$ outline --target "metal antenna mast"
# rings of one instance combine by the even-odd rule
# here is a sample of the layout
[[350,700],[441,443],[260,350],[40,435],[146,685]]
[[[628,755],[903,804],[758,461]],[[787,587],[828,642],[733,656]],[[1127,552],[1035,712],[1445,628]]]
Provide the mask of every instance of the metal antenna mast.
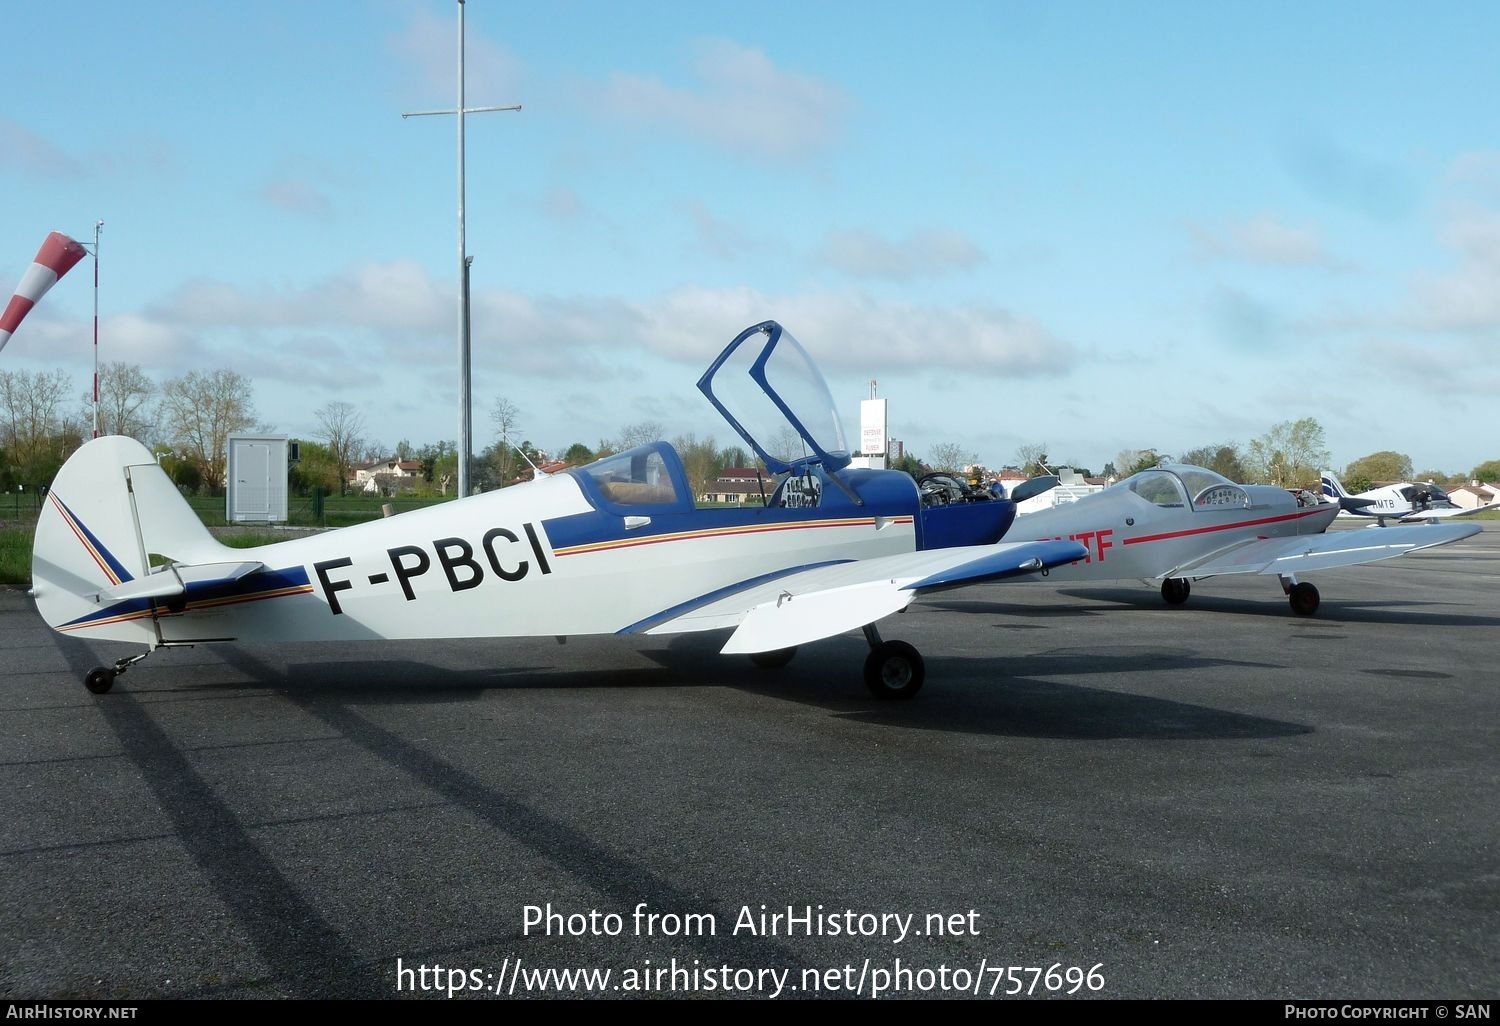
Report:
[[469,495],[469,465],[472,447],[472,404],[469,284],[469,266],[472,261],[466,251],[465,202],[465,142],[464,137],[465,115],[471,113],[521,110],[521,105],[474,107],[465,107],[464,28],[465,0],[458,0],[457,104],[454,109],[402,113],[403,119],[416,116],[457,115],[457,240],[459,287],[458,308],[458,340],[460,375],[458,478],[457,496],[461,498]]

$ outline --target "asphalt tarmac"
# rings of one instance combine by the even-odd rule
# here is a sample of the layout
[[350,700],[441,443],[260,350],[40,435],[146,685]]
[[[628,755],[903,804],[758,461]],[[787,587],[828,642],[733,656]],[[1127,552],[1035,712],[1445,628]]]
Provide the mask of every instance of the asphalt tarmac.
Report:
[[1186,607],[1169,608],[1145,585],[994,584],[948,593],[881,624],[884,636],[913,642],[927,657],[927,687],[911,702],[877,702],[861,684],[865,644],[856,634],[806,646],[785,670],[765,671],[715,652],[723,637],[208,647],[156,653],[96,698],[80,684],[87,669],[131,650],[53,635],[20,591],[0,594],[0,998],[445,995],[452,984],[536,998],[563,985],[545,969],[610,970],[591,981],[599,994],[841,996],[1028,991],[1133,998],[1496,998],[1500,981],[1500,523],[1445,549],[1313,577],[1324,598],[1316,618],[1293,617],[1274,579],[1221,578],[1197,584]]

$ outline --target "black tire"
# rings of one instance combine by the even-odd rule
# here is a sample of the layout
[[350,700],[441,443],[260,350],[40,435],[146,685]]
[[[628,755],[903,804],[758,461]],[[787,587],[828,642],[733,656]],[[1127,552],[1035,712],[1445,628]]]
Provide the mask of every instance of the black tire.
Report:
[[1187,600],[1191,591],[1191,584],[1187,579],[1175,578],[1170,578],[1163,581],[1161,592],[1164,601],[1170,605],[1183,605]]
[[87,674],[84,680],[85,687],[93,694],[100,695],[110,692],[116,676],[115,670],[104,667],[96,667]]
[[864,663],[864,678],[867,687],[876,698],[895,700],[911,699],[921,688],[925,679],[925,663],[919,652],[910,644],[900,641],[885,641],[872,649]]
[[1300,616],[1313,616],[1319,608],[1320,602],[1320,595],[1315,586],[1309,583],[1302,582],[1292,586],[1288,593],[1289,602],[1293,612]]
[[749,655],[750,660],[756,667],[764,669],[778,669],[787,665],[797,653],[797,646],[763,652],[753,653]]

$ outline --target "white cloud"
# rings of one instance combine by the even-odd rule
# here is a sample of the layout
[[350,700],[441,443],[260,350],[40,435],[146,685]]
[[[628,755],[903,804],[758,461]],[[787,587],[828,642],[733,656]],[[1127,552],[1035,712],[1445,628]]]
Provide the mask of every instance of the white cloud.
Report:
[[[457,16],[440,16],[418,8],[406,29],[388,40],[391,52],[417,75],[421,96],[429,100],[441,100],[445,106],[452,107],[456,88]],[[518,102],[521,74],[520,63],[507,48],[477,30],[471,17],[465,22],[465,106],[503,105]]]
[[1500,209],[1468,200],[1456,200],[1445,205],[1439,239],[1454,254],[1455,265],[1445,272],[1421,274],[1414,279],[1413,288],[1417,326],[1431,331],[1500,331]]
[[777,67],[763,51],[725,40],[700,40],[692,65],[696,82],[690,87],[671,86],[658,78],[617,71],[600,91],[596,106],[614,119],[683,133],[697,140],[738,153],[766,160],[794,159],[830,145],[840,135],[851,101],[841,89],[811,76]]
[[738,226],[716,216],[700,201],[684,201],[681,205],[691,220],[695,230],[695,243],[699,250],[721,260],[733,261],[749,252],[765,249],[767,242],[750,237]]
[[51,141],[33,132],[14,120],[0,116],[0,168],[12,168],[26,174],[41,177],[75,177],[84,173],[85,163],[70,155]]
[[864,230],[834,230],[829,232],[818,254],[819,260],[846,273],[858,277],[898,280],[937,276],[951,272],[971,269],[986,259],[985,253],[962,232],[944,229],[922,229],[909,232],[903,239],[889,239]]
[[282,179],[266,183],[259,192],[260,199],[287,213],[322,221],[332,220],[333,206],[330,199],[307,181],[294,179]]
[[1313,229],[1288,225],[1268,213],[1231,223],[1217,229],[1197,224],[1187,226],[1201,257],[1240,260],[1252,263],[1281,266],[1312,266],[1335,267],[1341,264],[1326,248],[1319,233]]

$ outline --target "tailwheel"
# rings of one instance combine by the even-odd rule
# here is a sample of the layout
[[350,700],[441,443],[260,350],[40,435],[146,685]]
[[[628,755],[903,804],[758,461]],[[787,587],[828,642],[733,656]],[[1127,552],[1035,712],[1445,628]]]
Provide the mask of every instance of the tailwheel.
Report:
[[1180,605],[1185,603],[1190,595],[1191,587],[1190,583],[1187,579],[1179,578],[1168,578],[1162,582],[1161,593],[1164,600],[1168,605]]
[[748,656],[755,667],[765,669],[778,669],[787,665],[798,651],[796,646],[763,652],[752,653]]
[[1301,582],[1291,586],[1288,592],[1290,606],[1294,613],[1301,616],[1311,616],[1315,614],[1320,604],[1320,595],[1315,586],[1306,582]]
[[113,669],[102,667],[96,667],[87,674],[84,680],[85,686],[89,692],[100,696],[110,691],[117,675]]
[[875,697],[885,699],[911,699],[921,688],[925,679],[925,662],[913,645],[900,641],[883,641],[873,646],[864,664],[864,676],[867,687]]

